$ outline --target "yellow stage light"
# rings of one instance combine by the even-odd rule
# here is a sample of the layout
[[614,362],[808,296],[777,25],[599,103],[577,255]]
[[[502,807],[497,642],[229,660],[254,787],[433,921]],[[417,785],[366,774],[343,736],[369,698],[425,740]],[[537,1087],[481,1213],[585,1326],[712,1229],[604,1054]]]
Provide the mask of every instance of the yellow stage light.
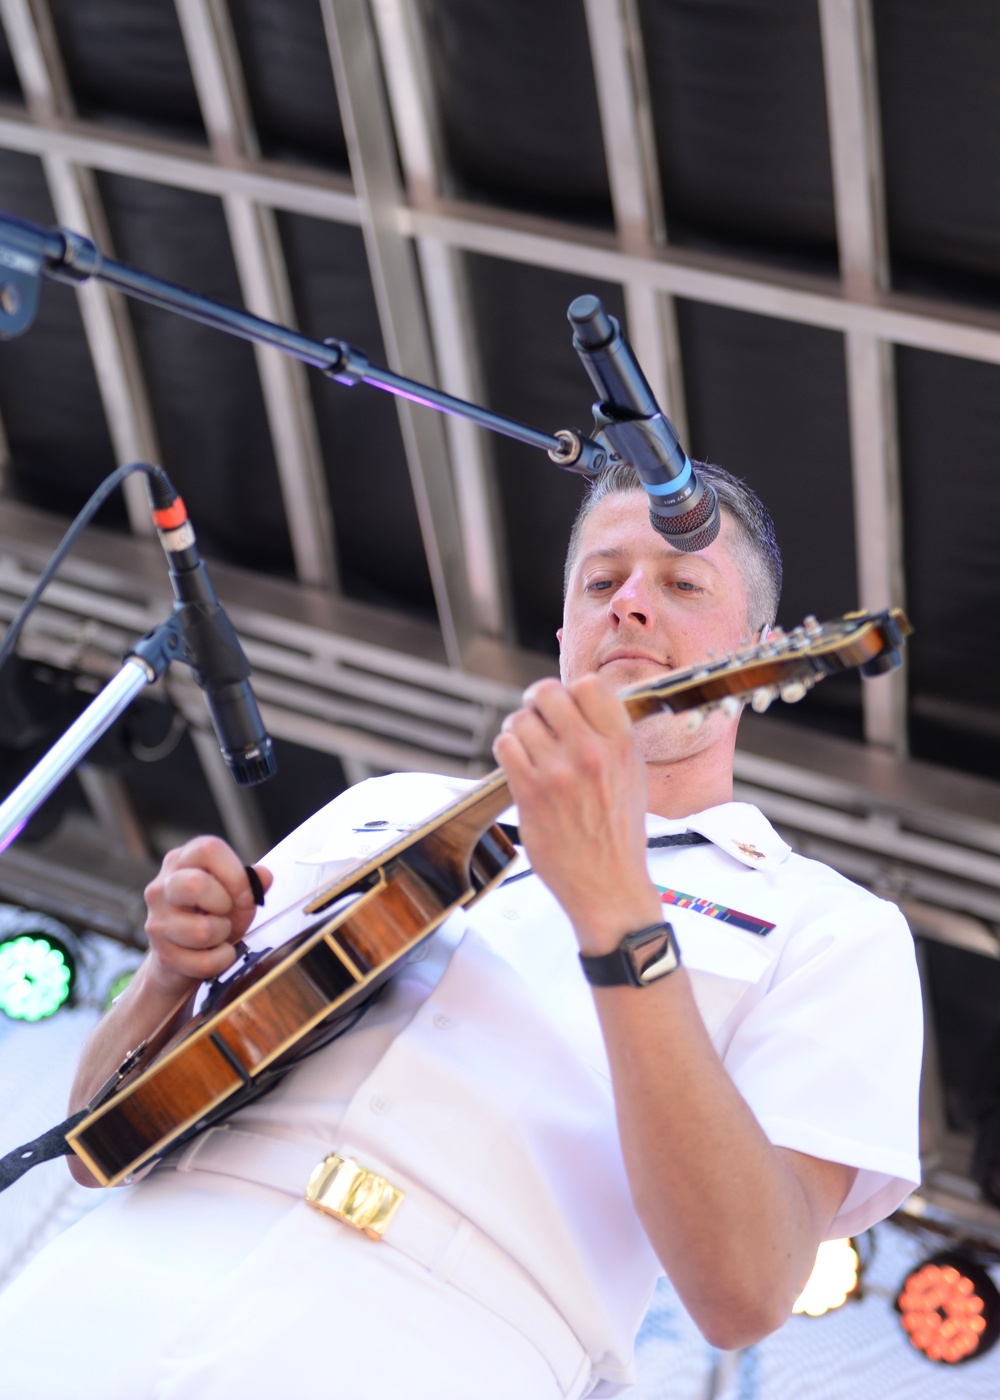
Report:
[[850,1238],[823,1242],[820,1246],[813,1270],[802,1292],[793,1307],[793,1313],[817,1317],[842,1306],[849,1297],[857,1291],[859,1280],[859,1255]]

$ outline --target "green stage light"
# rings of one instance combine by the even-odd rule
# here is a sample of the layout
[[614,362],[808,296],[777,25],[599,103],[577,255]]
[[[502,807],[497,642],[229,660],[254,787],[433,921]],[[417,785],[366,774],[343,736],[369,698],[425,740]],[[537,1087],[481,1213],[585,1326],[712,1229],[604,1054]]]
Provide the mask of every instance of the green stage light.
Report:
[[63,926],[45,916],[7,907],[0,918],[0,1012],[13,1019],[35,1022],[52,1015],[70,999],[76,979],[76,961],[71,951],[72,935]]

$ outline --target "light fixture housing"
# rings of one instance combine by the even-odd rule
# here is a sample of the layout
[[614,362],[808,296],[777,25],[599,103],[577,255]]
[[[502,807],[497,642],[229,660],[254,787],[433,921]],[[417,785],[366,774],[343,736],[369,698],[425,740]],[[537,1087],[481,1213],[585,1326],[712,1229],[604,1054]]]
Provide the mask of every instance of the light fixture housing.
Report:
[[76,939],[67,927],[42,913],[12,906],[0,906],[0,1012],[12,1019],[33,1022],[47,1018],[72,999],[77,977]]
[[896,1299],[896,1308],[911,1344],[930,1360],[947,1364],[958,1364],[983,1355],[994,1345],[1000,1333],[1000,1293],[986,1269],[958,1250],[934,1255],[912,1270],[905,1278]]

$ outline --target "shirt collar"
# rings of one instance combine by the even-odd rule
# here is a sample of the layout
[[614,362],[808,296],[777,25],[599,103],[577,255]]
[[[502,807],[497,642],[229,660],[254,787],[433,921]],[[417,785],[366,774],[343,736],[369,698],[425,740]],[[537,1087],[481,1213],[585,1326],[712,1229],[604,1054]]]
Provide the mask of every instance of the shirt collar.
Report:
[[720,849],[751,869],[771,870],[784,863],[792,849],[777,833],[761,812],[750,804],[731,801],[681,819],[669,819],[649,814],[647,818],[647,835],[651,836],[688,830],[700,833]]

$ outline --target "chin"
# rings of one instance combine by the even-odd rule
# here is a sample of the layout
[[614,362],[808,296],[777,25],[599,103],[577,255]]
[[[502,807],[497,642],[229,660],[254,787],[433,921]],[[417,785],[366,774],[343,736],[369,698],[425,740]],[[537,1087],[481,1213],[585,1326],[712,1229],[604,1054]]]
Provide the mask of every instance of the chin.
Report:
[[605,663],[600,667],[600,674],[617,686],[632,685],[660,677],[666,674],[671,668],[660,663],[638,658],[633,659],[628,658]]

